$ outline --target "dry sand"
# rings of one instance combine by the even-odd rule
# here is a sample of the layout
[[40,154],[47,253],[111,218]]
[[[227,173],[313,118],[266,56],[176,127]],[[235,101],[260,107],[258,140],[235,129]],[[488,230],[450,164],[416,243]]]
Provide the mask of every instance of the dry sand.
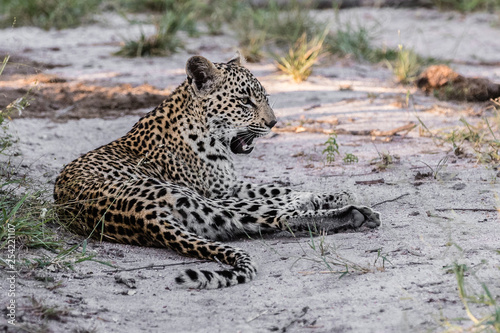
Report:
[[[415,129],[404,136],[395,136],[388,142],[368,136],[338,135],[341,153],[354,153],[360,160],[355,164],[344,164],[340,159],[327,166],[322,151],[328,135],[309,133],[279,133],[260,140],[251,156],[237,157],[237,168],[243,178],[257,183],[282,182],[298,189],[329,192],[341,188],[351,188],[368,206],[405,195],[397,200],[377,205],[383,217],[381,228],[373,230],[350,231],[326,236],[322,241],[331,257],[337,255],[371,270],[363,274],[354,270],[344,276],[330,273],[311,248],[311,239],[281,234],[232,241],[231,244],[249,252],[261,266],[258,277],[250,283],[222,290],[185,290],[177,288],[173,280],[179,270],[191,267],[215,268],[216,263],[199,263],[164,249],[144,248],[91,241],[86,250],[96,252],[98,259],[131,271],[114,273],[112,268],[93,262],[76,263],[74,271],[52,267],[17,277],[18,324],[37,331],[42,323],[51,332],[141,332],[409,332],[440,331],[444,329],[443,319],[465,318],[452,323],[465,328],[471,326],[458,295],[456,278],[444,268],[456,262],[473,267],[479,264],[476,274],[500,303],[500,220],[497,211],[473,211],[498,207],[500,173],[490,165],[477,164],[474,157],[455,158],[450,144],[438,145]],[[305,119],[327,120],[338,119],[338,128],[348,130],[389,130],[416,121],[417,114],[430,129],[455,127],[462,116],[477,122],[473,114],[484,111],[486,104],[460,104],[438,101],[414,89],[394,83],[391,72],[384,67],[341,60],[316,68],[312,77],[305,83],[295,84],[275,72],[273,63],[248,64],[270,93],[281,125],[296,124]],[[1,29],[2,49],[44,64],[63,65],[45,69],[44,73],[67,79],[70,83],[113,87],[125,83],[134,86],[149,84],[160,90],[173,88],[185,79],[184,65],[190,54],[199,53],[214,61],[226,61],[234,55],[237,41],[229,35],[188,39],[186,50],[167,58],[124,59],[112,56],[123,37],[140,31],[117,16],[104,15],[100,23],[80,28],[48,32],[33,28]],[[341,20],[376,26],[378,43],[394,46],[401,43],[423,55],[453,60],[451,66],[462,74],[482,76],[500,84],[500,33],[497,16],[488,14],[461,15],[430,10],[361,9],[341,10]],[[149,108],[111,113],[102,110],[102,117],[79,115],[83,119],[64,118],[65,110],[56,110],[57,115],[18,117],[10,123],[10,130],[19,140],[15,148],[21,153],[11,161],[20,174],[27,173],[50,192],[55,178],[63,165],[83,153],[123,135]],[[59,319],[43,319],[32,309],[31,296],[48,306],[55,306],[66,311]],[[379,171],[371,163],[381,152],[400,156],[387,170]],[[436,178],[416,179],[417,172],[428,172],[446,157],[448,161]],[[44,251],[19,250],[19,258],[38,256]],[[472,304],[473,312],[480,316],[488,314],[490,309]],[[467,275],[469,290],[481,290],[472,275]],[[412,94],[415,108],[406,106],[405,98],[408,91]],[[318,17],[333,19],[333,11],[315,12]],[[130,278],[135,280],[135,289],[119,282]],[[0,322],[0,328],[15,332],[16,328]],[[355,182],[384,179],[371,185]],[[3,305],[7,293],[2,289],[0,297]],[[156,269],[139,268],[156,264]],[[314,238],[317,248],[322,239]]]

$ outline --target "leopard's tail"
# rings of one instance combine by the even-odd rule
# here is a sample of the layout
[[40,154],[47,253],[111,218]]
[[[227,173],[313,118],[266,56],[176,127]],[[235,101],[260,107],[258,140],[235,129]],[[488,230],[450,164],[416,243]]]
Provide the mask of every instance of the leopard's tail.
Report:
[[213,271],[196,269],[188,269],[179,274],[175,280],[178,285],[185,288],[206,289],[212,289],[228,287],[250,281],[256,276],[257,268],[255,263],[247,253],[240,249],[228,246],[221,243],[205,239],[193,233],[177,230],[174,235],[166,245],[181,254],[202,259],[212,260],[220,263],[232,266],[230,269]]
[[228,247],[230,246],[221,246],[228,256],[225,257],[217,255],[209,259],[218,261],[222,263],[232,265],[232,269],[212,271],[195,269],[188,269],[179,274],[175,280],[177,284],[184,288],[207,289],[212,289],[228,287],[247,282],[252,280],[256,275],[257,269],[256,265],[247,253],[239,249]]

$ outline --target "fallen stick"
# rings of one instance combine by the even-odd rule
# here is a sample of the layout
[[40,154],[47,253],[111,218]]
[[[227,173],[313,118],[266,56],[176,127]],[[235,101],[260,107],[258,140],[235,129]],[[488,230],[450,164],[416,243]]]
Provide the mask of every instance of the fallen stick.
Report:
[[429,211],[426,211],[426,214],[428,217],[439,218],[447,220],[451,220],[451,218],[445,216],[441,216],[433,214]]
[[410,194],[411,193],[406,193],[404,194],[399,196],[393,199],[384,200],[384,201],[371,205],[371,207],[375,207],[384,203],[391,202],[398,200],[401,198],[406,196]]
[[459,211],[471,211],[492,212],[500,212],[500,208],[495,208],[491,209],[485,208],[435,208],[436,211],[450,211],[454,210]]
[[276,133],[285,133],[283,132],[299,133],[306,132],[311,133],[315,133],[330,134],[336,131],[332,130],[334,129],[313,128],[306,127],[300,126],[286,126],[288,127],[277,128],[273,128],[272,131]]
[[354,135],[367,136],[393,136],[398,133],[404,131],[408,132],[415,128],[416,124],[412,122],[407,124],[388,131],[381,131],[377,129],[371,130],[348,130],[340,128],[334,129],[327,129],[315,127],[294,126],[290,126],[278,128],[273,128],[272,132],[281,133],[285,132],[300,133],[304,132],[313,133],[318,133],[329,134],[333,133],[342,134]]
[[339,124],[339,120],[336,118],[332,118],[332,120],[323,120],[307,119],[302,122],[305,124],[326,124],[337,125]]
[[415,128],[416,126],[417,125],[413,122],[411,122],[407,124],[399,127],[392,130],[386,131],[373,130],[371,133],[372,136],[392,136],[400,132],[406,131],[408,132]]
[[185,262],[169,264],[160,265],[156,265],[152,264],[150,265],[133,268],[125,269],[117,269],[113,270],[103,271],[105,273],[114,273],[121,272],[138,270],[145,269],[165,269],[166,267],[184,265],[192,264],[197,263],[204,263],[213,262],[208,260],[203,260],[201,261],[197,261]]

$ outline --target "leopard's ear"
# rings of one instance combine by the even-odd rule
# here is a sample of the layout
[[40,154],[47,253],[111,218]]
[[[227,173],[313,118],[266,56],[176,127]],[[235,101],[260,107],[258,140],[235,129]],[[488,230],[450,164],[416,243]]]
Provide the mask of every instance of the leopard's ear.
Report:
[[230,60],[226,64],[238,66],[242,66],[244,59],[241,55],[239,51],[237,51],[235,56]]
[[193,87],[196,93],[206,94],[212,90],[216,84],[219,72],[212,62],[205,58],[201,56],[192,56],[187,62],[186,66],[186,70],[188,81]]

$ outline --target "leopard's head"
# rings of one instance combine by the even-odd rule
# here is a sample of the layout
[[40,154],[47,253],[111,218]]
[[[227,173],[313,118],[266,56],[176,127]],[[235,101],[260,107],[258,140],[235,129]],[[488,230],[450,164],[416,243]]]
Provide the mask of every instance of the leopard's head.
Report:
[[272,109],[269,105],[268,95],[260,83],[250,71],[241,65],[241,60],[239,56],[226,63],[213,63],[201,56],[193,56],[188,61],[186,67],[187,76],[194,102],[202,109],[211,134],[222,142],[235,154],[248,154],[254,149],[254,138],[266,135],[276,123],[276,117]]

